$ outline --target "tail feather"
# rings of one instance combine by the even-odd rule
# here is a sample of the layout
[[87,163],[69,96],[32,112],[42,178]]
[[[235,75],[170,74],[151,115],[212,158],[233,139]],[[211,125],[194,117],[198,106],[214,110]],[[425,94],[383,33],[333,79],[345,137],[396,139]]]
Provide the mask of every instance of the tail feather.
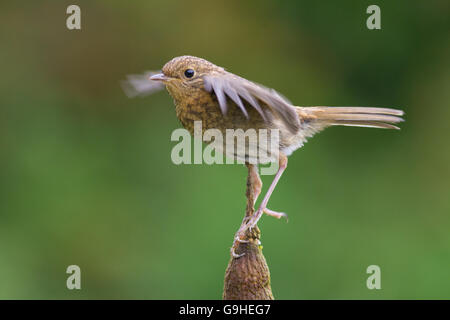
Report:
[[329,126],[336,125],[351,126],[380,128],[391,129],[400,129],[395,124],[404,121],[401,117],[404,113],[403,111],[395,109],[385,108],[363,107],[296,107],[301,121],[306,123],[312,127],[315,131],[319,131],[324,128]]

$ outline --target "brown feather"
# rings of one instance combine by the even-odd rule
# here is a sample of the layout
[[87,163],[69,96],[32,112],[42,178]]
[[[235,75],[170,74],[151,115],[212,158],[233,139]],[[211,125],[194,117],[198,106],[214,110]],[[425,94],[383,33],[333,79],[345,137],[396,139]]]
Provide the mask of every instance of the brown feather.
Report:
[[294,133],[298,131],[300,127],[300,123],[295,109],[289,101],[274,90],[252,82],[228,72],[221,72],[203,76],[204,86],[208,92],[214,91],[223,114],[226,114],[228,109],[226,96],[235,102],[245,115],[248,116],[247,112],[241,100],[241,98],[247,101],[249,105],[256,109],[264,119],[269,118],[267,113],[281,119],[286,124],[290,131]]
[[297,110],[301,122],[305,122],[317,130],[320,130],[328,126],[335,125],[367,127],[393,129],[399,129],[395,124],[404,121],[401,117],[404,113],[402,110],[387,108],[361,107],[298,107]]

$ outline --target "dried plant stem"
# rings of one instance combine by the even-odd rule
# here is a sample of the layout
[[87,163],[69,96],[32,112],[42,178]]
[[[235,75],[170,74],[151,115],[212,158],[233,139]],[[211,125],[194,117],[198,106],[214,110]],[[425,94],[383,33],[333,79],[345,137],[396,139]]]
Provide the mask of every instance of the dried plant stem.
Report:
[[[225,275],[223,298],[225,300],[274,300],[271,288],[270,279],[270,273],[265,258],[262,253],[262,248],[260,244],[260,238],[261,234],[259,228],[255,227],[251,231],[247,231],[245,238],[248,242],[244,243],[240,243],[236,249],[237,254],[246,253],[242,257],[238,258],[231,257]],[[254,198],[252,181],[250,172],[252,169],[252,164],[247,164],[248,171],[246,195],[247,199],[246,214],[241,224],[245,224],[254,212]]]

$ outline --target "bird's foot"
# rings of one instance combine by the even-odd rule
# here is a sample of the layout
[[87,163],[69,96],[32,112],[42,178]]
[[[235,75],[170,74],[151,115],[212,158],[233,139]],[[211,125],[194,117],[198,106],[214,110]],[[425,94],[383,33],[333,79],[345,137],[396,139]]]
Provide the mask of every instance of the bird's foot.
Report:
[[286,213],[282,212],[277,212],[269,209],[265,207],[260,207],[253,215],[246,225],[246,229],[250,230],[251,231],[257,224],[263,213],[265,213],[270,216],[274,217],[278,219],[285,218],[288,220],[288,217]]
[[249,241],[250,240],[241,239],[241,237],[245,232],[245,230],[241,231],[240,229],[236,234],[233,244],[231,248],[231,254],[233,258],[239,258],[245,255],[245,253],[240,254],[236,254],[235,250],[236,250],[240,243],[248,243]]
[[254,214],[253,214],[249,220],[245,225],[245,229],[250,231],[251,232],[252,230],[257,224],[262,215],[264,208],[260,207],[259,208]]
[[236,259],[241,257],[245,255],[245,253],[240,254],[236,254],[235,252],[235,248],[233,246],[231,249],[231,253],[232,257]]
[[274,217],[278,219],[285,218],[287,222],[288,220],[288,215],[286,213],[282,212],[278,212],[271,210],[267,208],[265,208],[264,207],[263,212],[270,216]]
[[[240,236],[236,235],[232,246],[230,251],[233,258],[239,258],[245,255],[245,253],[238,254],[235,252],[240,243],[248,243],[251,241],[246,239],[241,239]],[[261,245],[261,241],[259,239],[255,239],[257,244],[257,245]]]
[[[235,236],[233,244],[231,248],[231,255],[235,258],[239,258],[246,254],[244,253],[240,254],[236,254],[235,250],[236,250],[240,243],[247,243],[250,241],[245,238],[247,231],[251,233],[253,228],[255,228],[257,224],[263,213],[265,213],[278,219],[284,218],[288,218],[287,214],[283,212],[277,212],[264,207],[260,207],[250,218],[247,222],[243,224],[237,232]],[[261,243],[258,239],[259,246]]]
[[251,241],[249,240],[241,239],[238,237],[236,237],[235,240],[236,243],[247,243]]

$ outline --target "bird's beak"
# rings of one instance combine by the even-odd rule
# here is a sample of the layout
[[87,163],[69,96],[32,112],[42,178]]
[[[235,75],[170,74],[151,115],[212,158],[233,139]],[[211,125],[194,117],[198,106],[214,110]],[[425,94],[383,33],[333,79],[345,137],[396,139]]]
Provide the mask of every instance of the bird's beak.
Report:
[[149,77],[150,80],[157,81],[165,81],[169,80],[169,77],[166,76],[162,73],[157,73],[159,74],[155,74]]

